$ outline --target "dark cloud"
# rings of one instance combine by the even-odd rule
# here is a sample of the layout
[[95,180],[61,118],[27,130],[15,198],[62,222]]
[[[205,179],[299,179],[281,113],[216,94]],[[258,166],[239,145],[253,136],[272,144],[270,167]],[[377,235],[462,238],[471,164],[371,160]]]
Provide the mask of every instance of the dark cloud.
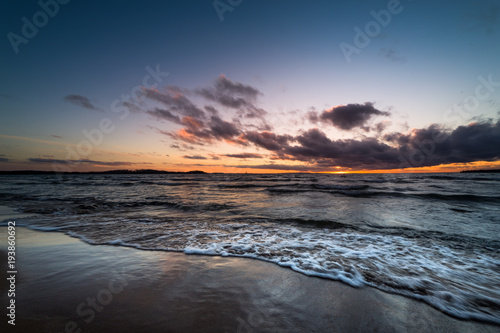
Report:
[[[215,101],[224,106],[240,108],[236,113],[238,116],[229,121],[222,119],[218,110],[213,105],[206,105],[201,108],[195,105],[190,99],[185,96],[186,91],[177,87],[169,86],[164,93],[151,89],[143,89],[143,96],[164,105],[165,107],[153,109],[145,112],[158,120],[164,120],[184,126],[176,131],[164,131],[157,128],[158,132],[167,135],[173,139],[199,145],[211,144],[217,141],[237,142],[243,127],[269,131],[273,128],[264,120],[266,111],[257,107],[252,104],[260,92],[253,87],[232,81],[221,74],[212,87],[198,90],[198,94],[211,101]],[[244,119],[246,124],[241,124]]]
[[[236,114],[241,118],[253,121],[261,122],[257,124],[252,125],[261,129],[266,128],[270,130],[271,126],[266,122],[265,117],[267,113],[264,109],[257,107],[255,104],[257,97],[262,94],[257,88],[237,82],[234,82],[222,75],[220,75],[211,87],[198,89],[196,93],[210,101],[216,102],[225,107],[231,108],[236,110]],[[208,111],[214,114],[215,109],[212,107],[208,107]]]
[[210,117],[209,121],[204,121],[191,117],[187,116],[182,118],[180,122],[184,126],[181,130],[174,132],[169,132],[158,130],[158,132],[169,136],[174,139],[194,144],[202,145],[216,141],[226,140],[231,141],[237,136],[241,135],[241,132],[235,123],[231,123],[223,120],[217,116]]
[[[343,106],[334,107],[328,110],[323,111],[319,116],[319,119],[324,122],[332,125],[343,130],[350,130],[357,127],[364,127],[371,118],[378,115],[389,116],[390,113],[375,109],[372,103],[368,102],[364,104],[350,104]],[[314,119],[314,115],[309,115],[309,120]]]
[[76,160],[65,160],[61,159],[43,158],[29,158],[28,160],[29,162],[38,163],[55,163],[66,164]]
[[0,162],[9,162],[10,160],[8,158],[0,157]]
[[75,160],[67,160],[47,158],[29,158],[28,161],[34,163],[47,163],[70,164],[86,164],[90,165],[109,166],[126,166],[140,164],[152,164],[148,163],[142,162],[144,163],[125,162],[121,161],[111,162],[100,161],[87,159]]
[[325,166],[340,166],[354,168],[383,168],[388,166],[397,167],[397,164],[399,152],[395,149],[384,143],[380,142],[374,138],[365,138],[361,140],[330,140],[323,132],[316,128],[314,128],[300,135],[295,138],[299,145],[297,146],[288,146],[283,148],[283,152],[288,159],[313,162]]
[[234,82],[222,75],[220,75],[216,80],[213,87],[200,89],[196,91],[197,93],[209,100],[217,102],[222,105],[230,108],[237,109],[245,108],[252,109],[254,108],[253,103],[258,95],[261,94],[256,88],[238,82]]
[[190,159],[201,160],[205,160],[208,158],[200,155],[184,155],[183,158]]
[[244,142],[246,141],[252,143],[257,146],[272,151],[278,151],[288,144],[288,141],[293,140],[293,137],[288,135],[278,135],[274,133],[266,131],[262,132],[250,131],[244,134],[242,138]]
[[[449,137],[451,149],[449,156],[454,160],[458,161],[467,162],[477,160],[492,160],[500,158],[500,121],[494,124],[490,122],[478,123],[471,124],[467,126],[461,126],[457,128],[451,133]],[[434,133],[434,136],[439,135],[440,133]]]
[[[185,96],[185,92],[175,87],[170,87],[163,93],[153,90],[144,89],[144,96],[163,104],[162,108],[155,108],[146,112],[155,118],[172,122],[183,127],[175,131],[167,131],[152,127],[160,133],[181,142],[177,142],[170,147],[182,150],[187,149],[188,144],[199,145],[213,144],[222,141],[245,147],[252,146],[272,152],[268,157],[275,161],[299,161],[307,164],[304,168],[285,164],[281,170],[307,170],[324,171],[341,168],[362,169],[391,169],[403,167],[431,166],[447,163],[463,163],[482,160],[491,161],[499,159],[500,136],[498,123],[483,121],[453,129],[447,129],[437,125],[432,125],[426,128],[412,130],[408,133],[384,133],[391,124],[390,119],[374,122],[373,118],[379,116],[390,116],[389,112],[376,109],[372,103],[343,105],[319,112],[311,107],[304,118],[317,125],[329,124],[343,130],[358,128],[374,133],[371,137],[365,136],[361,138],[332,140],[320,128],[313,128],[294,136],[274,133],[264,120],[265,111],[254,107],[253,102],[260,93],[253,87],[233,82],[222,75],[217,79],[212,87],[198,90],[197,94],[211,101],[226,107],[243,109],[243,113],[239,113],[230,121],[223,119],[220,112],[212,105],[197,106]],[[216,159],[221,157],[236,158],[262,158],[262,154],[242,153],[221,155],[211,154],[207,157],[199,155],[184,155],[185,159]],[[261,123],[248,120],[248,115],[252,112],[263,119]],[[279,168],[265,165],[261,168]],[[415,158],[416,154],[421,154],[420,159]]]
[[270,131],[274,128],[273,127],[265,122],[262,122],[262,123],[255,125],[257,124],[245,124],[245,127],[249,129],[251,129],[249,128],[255,129],[259,131]]
[[210,155],[212,160],[220,160],[220,156],[215,154],[208,154]]
[[62,139],[62,137],[58,135],[56,135],[52,134],[54,135],[50,135],[55,138]]
[[87,97],[79,95],[68,95],[64,97],[64,100],[73,104],[90,110],[101,111],[103,110],[93,105]]
[[179,116],[173,114],[168,110],[166,110],[158,108],[154,108],[153,110],[146,111],[146,113],[160,120],[166,120],[175,123],[180,124],[181,122]]
[[320,120],[320,118],[318,112],[314,110],[309,110],[306,114],[306,119],[310,122],[314,124],[317,124]]
[[374,125],[372,128],[374,130],[380,134],[381,133],[388,127],[393,124],[392,123],[391,121],[383,121]]
[[435,124],[423,129],[414,130],[409,134],[394,134],[384,138],[397,142],[403,158],[404,163],[410,166],[428,166],[452,163],[464,163],[478,161],[496,161],[500,159],[500,122],[485,121],[480,123],[474,123],[464,126],[460,126],[452,130],[448,130],[440,126]]
[[[202,146],[211,143],[211,140],[189,133],[189,131],[183,128],[184,129],[182,129],[178,131],[168,131],[156,130],[160,133],[169,137],[174,140],[181,141],[191,144]],[[196,134],[202,134],[202,132],[198,133]]]
[[241,153],[237,154],[226,154],[221,156],[223,156],[233,158],[247,159],[248,158],[262,158],[262,155],[253,153]]
[[360,139],[331,140],[318,128],[311,129],[295,137],[280,136],[273,133],[248,133],[244,135],[245,139],[257,146],[271,151],[275,153],[274,159],[299,161],[311,164],[307,169],[341,167],[355,169],[388,169],[404,167],[411,167],[432,166],[453,163],[464,163],[476,161],[495,161],[500,160],[500,121],[496,123],[489,122],[475,123],[450,130],[435,124],[426,128],[414,130],[407,134],[399,133],[390,133],[378,138],[372,137],[367,137]]
[[169,87],[165,93],[160,93],[159,91],[151,89],[143,89],[142,92],[143,96],[150,99],[161,103],[167,107],[167,111],[171,114],[176,113],[184,116],[188,116],[199,119],[205,119],[205,113],[200,109],[185,96],[181,92],[180,88],[176,87]]
[[319,167],[312,165],[295,165],[273,164],[263,164],[261,165],[226,165],[226,167],[240,168],[247,169],[272,170],[292,171],[303,172],[314,172],[329,171],[329,168]]
[[216,116],[212,116],[210,120],[209,127],[212,136],[217,139],[231,139],[236,136],[240,134],[240,130],[236,126],[234,123],[227,122]]
[[137,104],[130,101],[123,101],[121,104],[127,108],[131,112],[137,113],[141,112],[141,108]]
[[214,116],[218,116],[219,114],[218,110],[213,107],[214,106],[208,105],[203,108],[210,114],[208,115]]
[[409,136],[405,134],[397,132],[394,132],[383,135],[382,139],[387,142],[388,142],[401,146],[408,144],[410,140]]

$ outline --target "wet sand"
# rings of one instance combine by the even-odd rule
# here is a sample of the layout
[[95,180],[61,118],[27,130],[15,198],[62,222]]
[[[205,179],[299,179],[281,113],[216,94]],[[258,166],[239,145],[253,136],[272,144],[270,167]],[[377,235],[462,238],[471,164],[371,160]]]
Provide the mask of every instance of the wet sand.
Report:
[[[145,251],[115,246],[93,246],[60,233],[34,231],[17,226],[16,327],[8,326],[5,312],[7,301],[7,284],[1,283],[0,303],[3,309],[0,331],[37,332],[182,332],[427,332],[500,332],[500,327],[452,318],[423,303],[404,297],[388,294],[372,288],[353,288],[339,282],[306,276],[270,263],[251,259],[222,257],[215,257],[156,251]],[[5,282],[7,227],[1,227],[1,279]]]

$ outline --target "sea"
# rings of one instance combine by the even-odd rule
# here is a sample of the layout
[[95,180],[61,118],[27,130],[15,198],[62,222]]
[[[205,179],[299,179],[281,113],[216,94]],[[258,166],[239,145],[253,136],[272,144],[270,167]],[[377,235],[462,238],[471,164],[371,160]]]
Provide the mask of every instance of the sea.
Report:
[[91,244],[125,246],[145,250],[173,251],[202,255],[245,257],[268,261],[312,277],[319,277],[339,281],[354,287],[371,287],[421,300],[447,314],[459,318],[500,324],[500,174],[458,173],[434,174],[140,174],[0,175],[0,203],[31,216],[16,220],[17,225],[37,230],[61,232]]

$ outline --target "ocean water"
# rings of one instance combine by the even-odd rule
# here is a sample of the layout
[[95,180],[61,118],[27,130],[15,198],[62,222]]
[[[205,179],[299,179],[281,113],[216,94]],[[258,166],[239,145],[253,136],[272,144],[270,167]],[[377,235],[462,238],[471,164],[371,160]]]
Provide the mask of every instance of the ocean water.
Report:
[[308,275],[338,280],[355,287],[371,286],[388,292],[409,296],[423,301],[446,313],[456,317],[500,324],[500,174],[282,174],[278,175],[260,174],[172,174],[168,175],[84,175],[0,176],[0,197],[3,204],[33,216],[17,220],[17,224],[38,230],[63,232],[92,244],[106,244],[198,254],[249,257],[269,261]]

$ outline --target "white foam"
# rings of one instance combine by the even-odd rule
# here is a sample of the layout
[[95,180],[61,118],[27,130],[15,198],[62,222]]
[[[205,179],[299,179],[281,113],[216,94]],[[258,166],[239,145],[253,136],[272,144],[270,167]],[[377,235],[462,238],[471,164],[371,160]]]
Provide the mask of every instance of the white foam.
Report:
[[[265,230],[248,224],[245,228],[239,228],[237,234],[227,237],[227,225],[223,232],[209,231],[199,228],[186,239],[185,254],[196,254],[247,257],[270,261],[308,275],[338,280],[355,287],[369,286],[418,298],[449,314],[462,318],[470,318],[500,323],[500,313],[477,304],[476,300],[482,299],[488,302],[500,304],[500,275],[498,271],[500,259],[479,253],[473,255],[436,244],[425,246],[425,241],[415,240],[399,236],[376,235],[326,230],[304,230],[300,231],[295,228],[277,227],[270,230]],[[215,242],[207,243],[197,241],[209,235]],[[375,277],[368,281],[365,276],[366,272]],[[217,232],[219,237],[213,238]]]

